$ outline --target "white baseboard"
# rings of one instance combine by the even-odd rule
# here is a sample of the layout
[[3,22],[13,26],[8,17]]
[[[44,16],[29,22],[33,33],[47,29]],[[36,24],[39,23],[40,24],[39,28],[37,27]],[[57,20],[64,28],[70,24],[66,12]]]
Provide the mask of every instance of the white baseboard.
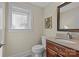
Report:
[[7,57],[30,57],[28,56],[32,55],[32,51],[30,50],[28,51],[27,51],[19,53],[9,56]]

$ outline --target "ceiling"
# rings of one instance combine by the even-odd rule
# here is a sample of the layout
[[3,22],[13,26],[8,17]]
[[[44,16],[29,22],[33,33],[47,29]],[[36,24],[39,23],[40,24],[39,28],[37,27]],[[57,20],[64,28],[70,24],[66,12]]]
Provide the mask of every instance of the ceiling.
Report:
[[30,2],[31,4],[41,7],[45,7],[51,3],[53,2]]

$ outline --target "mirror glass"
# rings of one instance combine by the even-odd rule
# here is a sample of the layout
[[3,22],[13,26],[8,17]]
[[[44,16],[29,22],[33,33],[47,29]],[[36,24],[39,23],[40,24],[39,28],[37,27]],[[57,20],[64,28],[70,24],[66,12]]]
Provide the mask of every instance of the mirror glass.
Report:
[[60,29],[79,29],[79,2],[74,2],[70,3],[60,8]]

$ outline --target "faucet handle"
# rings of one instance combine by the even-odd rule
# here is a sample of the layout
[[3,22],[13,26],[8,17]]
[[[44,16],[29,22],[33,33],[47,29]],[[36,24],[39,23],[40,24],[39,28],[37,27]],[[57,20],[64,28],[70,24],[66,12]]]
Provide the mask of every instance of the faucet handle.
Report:
[[70,32],[68,32],[67,35],[68,39],[72,39],[72,36]]

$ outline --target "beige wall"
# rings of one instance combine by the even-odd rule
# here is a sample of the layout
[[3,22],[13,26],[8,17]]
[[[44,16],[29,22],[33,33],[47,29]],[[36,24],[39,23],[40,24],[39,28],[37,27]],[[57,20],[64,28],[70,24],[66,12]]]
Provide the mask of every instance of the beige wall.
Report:
[[56,36],[57,28],[57,7],[60,3],[55,2],[57,3],[55,3],[54,1],[53,3],[47,6],[44,10],[44,18],[52,16],[52,29],[45,29],[45,27],[43,27],[43,35],[50,36],[56,37],[54,36]]
[[[42,34],[42,20],[43,20],[43,17],[42,16],[43,16],[43,9],[36,6],[33,6],[34,5],[28,4],[28,3],[19,3],[17,5],[22,6],[22,7],[28,7],[31,8],[32,12],[33,19],[32,19],[32,30],[25,30],[25,31],[23,31],[21,30],[21,31],[9,31],[7,26],[8,25],[8,22],[6,26],[7,28],[6,28],[6,44],[7,45],[5,49],[5,56],[11,56],[22,52],[28,52],[29,50],[31,50],[32,46],[38,43]],[[8,9],[6,9],[7,11]],[[16,4],[16,3],[15,3]],[[7,15],[7,14],[6,15]],[[7,21],[6,22],[7,22]]]

